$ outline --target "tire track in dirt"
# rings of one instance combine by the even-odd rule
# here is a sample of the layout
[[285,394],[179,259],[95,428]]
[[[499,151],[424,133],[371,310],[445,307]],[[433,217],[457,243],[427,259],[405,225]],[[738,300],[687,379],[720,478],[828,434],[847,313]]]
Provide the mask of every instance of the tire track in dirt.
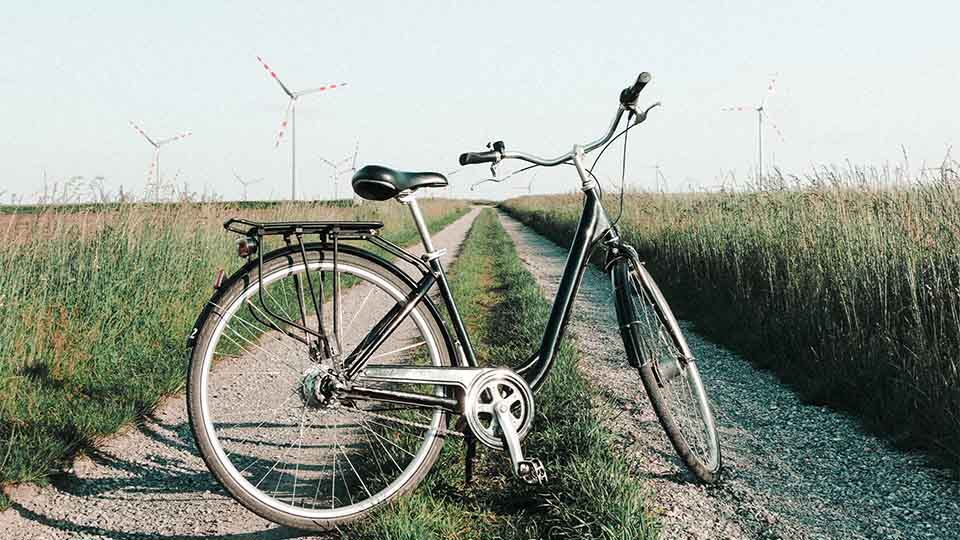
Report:
[[[228,496],[208,471],[195,448],[187,417],[185,398],[181,395],[169,399],[140,425],[131,427],[106,441],[95,450],[78,458],[71,470],[55,478],[50,486],[42,487],[25,485],[13,488],[11,509],[0,514],[0,536],[3,540],[124,539],[222,539],[226,540],[308,538],[316,537],[302,531],[278,526],[251,513]],[[451,263],[480,209],[475,209],[433,236],[435,248],[448,250],[444,260],[447,265]],[[418,245],[410,251],[420,255],[423,247]],[[405,263],[397,263],[406,270],[413,268]]]
[[[745,359],[696,335],[691,324],[683,323],[684,332],[695,355],[718,418],[725,469],[723,484],[707,487],[695,483],[676,456],[654,414],[635,370],[626,365],[608,277],[592,266],[586,272],[570,325],[583,360],[580,366],[603,398],[594,400],[606,426],[614,432],[632,470],[652,487],[651,498],[663,527],[662,538],[854,538],[859,539],[960,538],[960,485],[945,471],[926,467],[923,456],[897,451],[879,439],[864,433],[853,419],[822,407],[805,404],[771,374],[754,369]],[[501,220],[517,246],[518,252],[549,298],[555,294],[568,251],[503,213]]]

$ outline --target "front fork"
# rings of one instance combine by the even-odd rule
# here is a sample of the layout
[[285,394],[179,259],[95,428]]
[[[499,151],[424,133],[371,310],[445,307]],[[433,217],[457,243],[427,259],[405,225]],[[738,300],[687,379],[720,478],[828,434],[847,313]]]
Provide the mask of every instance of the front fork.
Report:
[[[605,271],[610,275],[615,297],[615,303],[620,331],[625,346],[628,361],[632,367],[639,368],[650,366],[656,380],[661,387],[674,378],[683,373],[686,364],[693,360],[686,343],[678,340],[679,331],[675,328],[677,323],[672,313],[665,313],[660,305],[659,290],[656,285],[648,281],[649,277],[633,247],[618,241],[617,245],[609,246],[607,260],[604,265]],[[640,319],[634,302],[641,301],[644,294],[650,295],[655,313],[661,324],[657,326],[658,336],[642,336],[643,332],[651,330]],[[643,339],[664,339],[672,341],[679,354],[677,358],[658,358],[656,362],[644,352]],[[641,289],[634,294],[631,278],[632,272]],[[664,335],[664,328],[671,328],[670,335]]]

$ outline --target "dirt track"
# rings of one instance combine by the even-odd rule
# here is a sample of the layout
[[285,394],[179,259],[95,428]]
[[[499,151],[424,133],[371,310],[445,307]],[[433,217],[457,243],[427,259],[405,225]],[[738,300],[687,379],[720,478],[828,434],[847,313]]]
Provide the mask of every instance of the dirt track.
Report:
[[[98,450],[78,459],[73,470],[59,477],[48,487],[20,486],[12,495],[13,507],[0,515],[0,540],[118,539],[280,539],[313,537],[300,531],[280,527],[249,512],[226,495],[206,468],[195,448],[187,418],[185,398],[179,396],[170,399],[142,424],[108,440]],[[479,210],[473,210],[434,236],[435,247],[448,249],[444,262],[450,264]],[[419,246],[410,251],[422,253]]]
[[[808,538],[869,539],[960,538],[960,485],[944,471],[924,467],[924,458],[895,450],[878,439],[862,432],[854,420],[824,408],[807,405],[769,373],[758,371],[740,357],[696,335],[691,325],[683,325],[718,416],[726,480],[718,487],[705,488],[693,482],[679,462],[654,415],[635,371],[625,365],[608,278],[593,267],[586,273],[570,326],[582,355],[581,368],[601,392],[597,402],[635,472],[652,487],[665,538]],[[502,213],[501,218],[529,269],[537,278],[547,297],[552,298],[560,279],[567,251]]]

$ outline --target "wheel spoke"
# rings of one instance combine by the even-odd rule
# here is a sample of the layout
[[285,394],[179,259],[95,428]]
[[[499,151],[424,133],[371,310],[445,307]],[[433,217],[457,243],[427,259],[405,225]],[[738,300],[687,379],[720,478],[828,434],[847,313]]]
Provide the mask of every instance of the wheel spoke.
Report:
[[418,348],[426,344],[426,341],[422,341],[410,345],[398,348],[389,352],[378,354],[370,357],[369,360],[372,360],[392,355],[404,351],[413,349]]

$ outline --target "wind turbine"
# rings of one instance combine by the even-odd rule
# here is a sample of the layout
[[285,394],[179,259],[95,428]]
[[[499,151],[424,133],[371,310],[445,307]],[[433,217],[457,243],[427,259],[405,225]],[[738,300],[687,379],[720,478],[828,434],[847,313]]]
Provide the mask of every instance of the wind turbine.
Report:
[[291,137],[291,169],[292,199],[297,200],[296,189],[296,153],[295,138],[296,134],[295,127],[295,112],[297,100],[303,96],[344,86],[348,83],[331,84],[295,92],[291,91],[279,78],[276,74],[265,62],[259,55],[257,59],[263,67],[269,74],[280,86],[289,99],[288,104],[282,119],[275,144],[275,149],[280,143],[288,124],[288,118],[290,119]]
[[254,185],[263,181],[263,178],[249,179],[245,179],[240,176],[236,171],[232,171],[235,178],[243,187],[243,201],[246,202],[247,200],[247,190],[250,185]]
[[655,188],[656,192],[660,193],[664,192],[667,184],[667,179],[663,173],[662,168],[659,162],[658,162],[648,168],[654,169],[655,173]]
[[[359,147],[359,140],[357,142],[353,153],[336,162],[327,159],[321,156],[318,157],[323,163],[331,168],[331,177],[334,187],[334,200],[339,200],[338,181],[339,177],[346,173],[353,174],[356,170],[356,163]],[[347,167],[344,165],[350,165]]]
[[162,178],[160,174],[160,151],[163,146],[191,135],[191,131],[184,132],[174,136],[159,140],[155,140],[136,124],[130,121],[130,125],[146,139],[154,148],[154,157],[148,172],[148,190],[150,187],[150,176],[152,175],[154,178],[152,183],[156,202],[159,202],[162,185]]
[[536,180],[538,173],[534,173],[528,183],[527,188],[527,194],[530,195],[532,194],[532,185],[535,180]]
[[758,106],[748,106],[726,107],[720,110],[731,112],[756,112],[758,116],[758,176],[761,181],[764,175],[763,160],[763,128],[765,119],[768,119],[770,123],[781,140],[785,140],[780,130],[774,122],[768,118],[768,114],[765,108],[765,104],[769,97],[775,93],[776,74],[769,81],[766,93]]

